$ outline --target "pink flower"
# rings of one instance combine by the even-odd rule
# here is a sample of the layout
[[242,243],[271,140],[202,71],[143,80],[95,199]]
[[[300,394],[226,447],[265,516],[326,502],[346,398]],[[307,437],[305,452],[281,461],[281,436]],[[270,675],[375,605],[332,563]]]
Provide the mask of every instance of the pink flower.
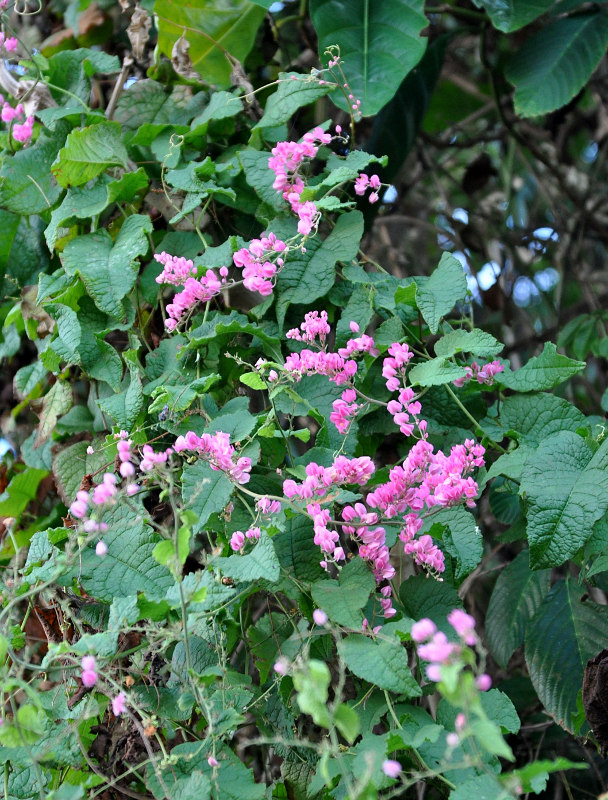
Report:
[[483,692],[488,691],[492,685],[492,679],[488,674],[484,673],[475,678],[475,683],[478,689]]
[[210,755],[207,760],[209,766],[213,768],[218,767],[219,762],[217,760],[213,755]]
[[313,611],[313,619],[316,625],[320,626],[324,626],[328,620],[328,616],[322,609],[318,608]]
[[96,543],[95,552],[97,556],[102,557],[106,555],[108,551],[108,547],[107,547],[106,543],[101,540]]
[[422,643],[432,637],[437,631],[436,625],[429,618],[424,618],[414,623],[411,630],[411,636],[413,641],[417,643]]
[[86,656],[82,658],[81,664],[82,668],[81,678],[83,685],[87,688],[94,686],[98,679],[98,676],[96,672],[96,665],[94,656]]
[[234,552],[239,552],[243,548],[245,540],[245,535],[240,531],[235,531],[232,535],[230,541],[230,546]]
[[112,699],[111,703],[114,716],[118,716],[125,712],[126,708],[126,696],[124,692],[120,692],[117,696]]
[[382,764],[382,770],[384,774],[393,779],[397,778],[402,771],[402,765],[397,760],[386,759]]
[[468,645],[475,645],[477,641],[477,637],[474,630],[475,626],[475,621],[473,617],[460,609],[453,609],[448,615],[448,621],[461,638],[463,638]]
[[374,204],[379,201],[379,196],[377,192],[373,192],[369,194],[368,200],[370,204]]

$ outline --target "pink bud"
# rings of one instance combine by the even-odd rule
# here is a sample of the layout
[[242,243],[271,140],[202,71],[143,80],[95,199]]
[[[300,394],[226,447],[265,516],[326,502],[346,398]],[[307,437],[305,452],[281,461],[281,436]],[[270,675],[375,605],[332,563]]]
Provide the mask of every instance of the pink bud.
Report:
[[214,756],[210,755],[207,760],[209,766],[214,768],[217,767],[219,762],[217,760]]
[[97,556],[102,557],[106,555],[108,550],[106,543],[101,540],[97,542],[95,550]]
[[313,611],[313,619],[316,624],[320,626],[324,626],[328,620],[328,616],[322,609],[318,608]]
[[402,767],[399,761],[387,759],[382,763],[382,772],[390,778],[397,778],[402,771]]

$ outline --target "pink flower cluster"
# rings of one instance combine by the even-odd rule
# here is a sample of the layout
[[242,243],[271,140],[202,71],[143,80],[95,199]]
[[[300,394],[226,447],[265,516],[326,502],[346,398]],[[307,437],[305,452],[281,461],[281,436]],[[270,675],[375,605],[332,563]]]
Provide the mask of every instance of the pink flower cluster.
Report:
[[307,313],[299,329],[295,328],[287,331],[286,338],[302,342],[314,343],[318,336],[320,345],[323,349],[325,347],[326,337],[330,332],[330,327],[328,323],[328,316],[326,311],[319,312],[315,310]]
[[357,363],[353,360],[346,360],[337,353],[328,353],[324,351],[315,352],[305,349],[298,353],[290,353],[285,362],[285,371],[292,374],[295,380],[299,381],[302,376],[318,374],[325,375],[337,385],[342,385],[350,381],[357,371]]
[[355,402],[356,398],[356,390],[348,388],[342,392],[341,398],[335,400],[332,404],[333,410],[330,415],[330,420],[341,434],[347,433],[350,423],[357,413],[361,406]]
[[504,367],[499,361],[495,360],[480,367],[475,361],[469,366],[464,367],[466,375],[453,381],[453,384],[458,387],[462,387],[464,383],[476,377],[479,384],[493,385],[495,374],[503,373]]
[[233,533],[230,540],[230,546],[234,552],[239,552],[244,548],[245,540],[259,540],[261,533],[260,527],[254,527],[249,529],[244,533],[240,530]]
[[436,454],[432,445],[424,440],[420,440],[413,446],[402,465],[393,467],[389,473],[389,481],[377,487],[367,496],[366,501],[369,506],[379,509],[389,519],[409,510],[419,511],[425,508],[444,507],[456,504],[464,500],[470,508],[474,505],[473,499],[477,493],[477,485],[473,479],[468,476],[474,467],[483,465],[483,455],[486,449],[470,440],[466,440],[464,445],[454,445],[447,457],[440,449]]
[[230,435],[219,431],[213,434],[203,433],[200,437],[190,430],[185,436],[179,436],[174,445],[174,452],[190,451],[200,454],[210,463],[212,469],[224,471],[231,479],[240,484],[245,484],[250,480],[251,459],[247,457],[241,457],[234,461],[235,449],[230,443]]
[[176,286],[183,285],[188,278],[196,275],[196,268],[191,260],[174,256],[163,251],[159,254],[154,254],[154,259],[163,265],[163,270],[156,278],[156,282],[160,284],[171,284]]
[[275,174],[273,188],[282,193],[283,198],[289,202],[292,210],[299,218],[298,227],[298,232],[303,235],[309,235],[317,223],[319,215],[316,205],[311,201],[302,202],[300,196],[305,186],[304,181],[300,174],[300,170],[305,161],[313,159],[316,155],[320,145],[331,143],[332,135],[324,132],[319,126],[304,135],[301,142],[291,142],[287,141],[279,142],[272,150],[272,155],[269,159],[268,166]]
[[[4,33],[0,31],[0,48],[3,47],[8,52],[16,52],[18,45],[18,40],[13,37],[6,37]],[[6,6],[0,3],[0,10]]]
[[[475,632],[475,619],[461,609],[454,609],[448,615],[448,621],[452,627],[461,639],[461,644],[448,641],[447,636],[442,632],[438,632],[435,623],[427,618],[423,618],[412,626],[411,634],[412,640],[418,644],[417,651],[419,657],[424,660],[430,662],[426,668],[426,673],[429,680],[436,682],[441,680],[441,666],[451,663],[458,659],[462,651],[462,645],[475,646],[478,642],[478,638]],[[491,677],[485,673],[478,676],[475,682],[480,691],[487,691],[491,686]],[[465,720],[461,718],[457,727],[462,729]]]
[[186,279],[183,290],[175,295],[172,303],[167,305],[166,309],[169,316],[165,321],[165,325],[170,331],[175,329],[184,314],[200,302],[207,302],[220,292],[222,284],[213,270],[208,270],[206,274],[199,279],[190,277]]
[[261,239],[253,239],[248,247],[240,248],[233,256],[234,265],[243,269],[244,287],[251,291],[257,291],[263,296],[268,296],[272,293],[274,286],[272,281],[277,271],[277,266],[282,267],[284,263],[281,253],[286,253],[288,249],[286,243],[278,238],[272,232],[267,235],[262,235]]
[[147,444],[145,444],[142,449],[142,458],[139,467],[144,472],[148,472],[154,469],[155,465],[163,464],[167,462],[169,456],[173,453],[173,449],[169,447],[163,451],[155,452],[151,446]]
[[257,500],[256,505],[256,509],[264,515],[270,515],[279,513],[281,510],[281,503],[276,500],[272,500],[268,497],[264,496]]
[[[414,392],[410,387],[400,390],[399,395],[399,399],[389,401],[387,405],[387,410],[393,417],[394,422],[405,436],[410,436],[414,429],[414,424],[416,424],[421,434],[425,439],[427,424],[426,420],[418,419],[421,409],[421,405],[419,401],[414,401]],[[414,422],[411,421],[410,414],[414,417]]]
[[389,356],[383,360],[382,376],[386,379],[386,385],[389,391],[397,391],[405,380],[405,373],[407,365],[413,356],[407,344],[392,343],[388,350]]
[[[361,336],[347,340],[346,347],[338,349],[339,355],[345,358],[366,353],[373,356],[378,356],[379,352],[375,345],[374,339],[366,334],[362,334]],[[359,325],[352,320],[349,324],[352,332],[359,333]]]
[[299,484],[291,479],[285,480],[283,484],[283,493],[288,498],[308,499],[325,497],[333,486],[344,484],[349,485],[363,485],[368,482],[375,469],[372,460],[367,456],[349,459],[344,456],[337,456],[330,467],[324,467],[314,462],[307,465],[305,471],[307,476],[303,482]]
[[98,675],[96,671],[96,664],[94,656],[83,656],[81,663],[82,668],[81,679],[84,687],[88,688],[92,688],[98,680]]
[[356,180],[354,188],[355,192],[358,196],[363,196],[369,187],[373,190],[368,197],[370,204],[376,203],[379,199],[379,195],[377,191],[381,185],[380,177],[376,174],[374,174],[370,177],[364,173],[360,173]]
[[[28,116],[24,122],[14,124],[11,131],[13,138],[22,143],[28,142],[32,135],[34,120],[34,116]],[[0,112],[0,119],[5,123],[10,123],[19,117],[23,117],[25,113],[21,103],[14,107],[4,100],[3,96],[0,93],[0,103],[2,103],[2,108]]]

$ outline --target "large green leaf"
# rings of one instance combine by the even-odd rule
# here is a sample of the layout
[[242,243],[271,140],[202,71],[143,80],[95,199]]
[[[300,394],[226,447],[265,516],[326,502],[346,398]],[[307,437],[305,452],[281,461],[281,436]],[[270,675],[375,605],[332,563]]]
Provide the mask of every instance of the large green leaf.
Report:
[[348,262],[356,256],[363,231],[363,216],[358,210],[340,216],[330,235],[322,242],[316,237],[307,243],[307,253],[298,253],[289,259],[278,277],[277,285],[279,310],[277,315],[282,322],[289,303],[308,304],[326,294],[331,288],[335,279],[335,265],[337,261]]
[[522,47],[517,50],[510,62],[506,71],[507,78],[515,87],[515,111],[522,116],[533,116],[548,113],[565,105],[584,87],[608,48],[608,14],[605,9],[595,13],[579,14],[557,20],[528,39]]
[[535,447],[543,440],[562,430],[576,431],[580,427],[584,426],[585,416],[574,406],[566,400],[547,393],[519,394],[508,397],[501,404],[499,417],[487,417],[481,421],[480,426],[484,432],[496,441],[500,441],[506,435],[516,438],[523,444]]
[[500,574],[491,596],[486,619],[486,633],[490,650],[499,664],[505,669],[512,654],[523,642],[526,627],[550,588],[550,570],[542,570],[532,571],[529,566],[529,553],[524,549]]
[[608,638],[608,607],[598,605],[588,600],[582,601],[583,589],[569,579],[555,584],[538,609],[527,630],[525,640],[525,653],[531,680],[540,699],[546,709],[560,725],[570,731],[575,732],[574,718],[579,709],[577,699],[582,686],[584,669],[587,661],[597,655]]
[[0,172],[0,207],[13,213],[26,215],[37,214],[51,208],[57,200],[62,191],[51,171],[51,166],[55,159],[60,148],[59,137],[52,139],[42,135],[34,146],[23,149],[11,156],[4,155]]
[[486,11],[495,27],[502,31],[507,33],[517,30],[531,22],[544,13],[555,4],[555,0],[474,0],[475,4]]
[[52,167],[53,173],[61,186],[81,186],[105,171],[109,166],[120,166],[126,169],[128,157],[126,149],[122,141],[122,132],[120,123],[108,121],[70,132],[65,145],[60,151]]
[[570,431],[561,431],[544,440],[533,457],[525,464],[519,492],[527,501],[527,533],[530,544],[530,563],[535,568],[559,566],[574,555],[592,534],[592,526],[601,517],[608,507],[608,439],[594,454],[583,438]]
[[407,651],[399,640],[379,637],[379,642],[360,634],[353,634],[339,642],[338,649],[341,656],[350,670],[359,677],[378,687],[409,697],[415,697],[421,695],[421,689],[411,672],[408,663]]
[[158,28],[158,48],[170,58],[176,42],[183,34],[190,45],[188,53],[194,68],[205,82],[215,84],[222,88],[230,87],[232,65],[228,59],[226,53],[243,62],[252,48],[258,28],[265,14],[264,9],[248,0],[192,0],[185,2],[174,0],[156,0],[154,7]]
[[314,534],[311,520],[301,515],[297,515],[287,520],[285,530],[278,533],[273,537],[273,543],[282,569],[296,580],[308,584],[323,577],[325,574],[319,564],[320,558],[319,548],[314,542]]
[[375,584],[374,578],[368,566],[360,559],[355,559],[346,565],[339,575],[339,582],[332,580],[320,581],[312,586],[312,597],[317,605],[327,612],[330,619],[340,625],[357,630],[361,629],[363,618],[361,610],[365,605]]
[[109,530],[102,536],[109,549],[103,559],[96,555],[94,546],[86,548],[82,553],[81,564],[76,563],[73,575],[79,575],[82,586],[89,595],[103,601],[111,602],[118,597],[127,597],[143,591],[148,599],[162,599],[167,591],[174,582],[170,572],[153,558],[152,551],[162,538],[143,522],[143,513],[139,513],[124,504],[119,504],[104,512],[104,520],[109,526]]
[[184,503],[196,513],[198,518],[194,531],[200,530],[212,514],[221,511],[228,502],[234,488],[233,484],[224,472],[220,470],[213,470],[207,462],[200,460],[191,465],[184,465],[182,479],[182,492]]
[[244,555],[235,555],[216,559],[214,563],[221,573],[240,582],[249,582],[262,579],[272,582],[278,581],[280,573],[280,565],[275,552],[272,541],[266,532],[262,531],[260,538],[251,552]]
[[152,224],[148,216],[134,215],[126,219],[114,243],[108,232],[104,229],[72,239],[66,246],[63,253],[63,266],[68,275],[80,274],[88,292],[99,309],[120,319],[125,316],[121,301],[133,287],[138,273],[137,257],[146,253],[149,245],[147,236],[152,230]]
[[[310,7],[311,18],[318,36],[320,57],[323,63],[327,63],[326,48],[332,45],[339,46],[346,76],[351,92],[361,103],[361,110],[364,115],[372,115],[378,112],[394,95],[405,76],[418,64],[426,49],[427,39],[419,34],[429,24],[424,14],[424,0],[311,0]],[[350,109],[352,102],[337,92],[331,96],[340,108]]]
[[435,356],[448,358],[460,352],[466,352],[474,356],[487,358],[494,356],[504,349],[504,345],[499,342],[490,334],[479,329],[471,331],[461,329],[451,331],[438,340],[434,346]]
[[586,366],[585,362],[577,361],[558,353],[555,344],[546,341],[542,353],[538,356],[532,357],[522,368],[514,372],[507,366],[503,372],[498,374],[497,381],[512,390],[521,392],[536,391],[543,391],[558,385],[583,370]]
[[444,358],[434,358],[417,365],[412,368],[409,373],[409,380],[412,385],[431,386],[446,384],[467,375],[463,367]]
[[279,81],[277,89],[267,100],[263,117],[255,127],[259,128],[276,126],[288,121],[299,108],[310,104],[334,90],[335,86],[331,83],[326,82],[322,84],[308,76],[293,72],[288,73],[279,73]]
[[416,303],[424,319],[427,323],[432,333],[437,332],[441,318],[450,312],[458,301],[464,299],[467,293],[467,283],[461,263],[450,253],[444,252],[437,267],[426,282],[422,285],[416,285]]

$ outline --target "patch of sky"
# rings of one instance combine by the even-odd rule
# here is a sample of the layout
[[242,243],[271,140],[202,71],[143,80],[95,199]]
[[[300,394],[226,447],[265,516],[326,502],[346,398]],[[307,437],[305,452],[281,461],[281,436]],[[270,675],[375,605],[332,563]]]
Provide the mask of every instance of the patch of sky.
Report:
[[494,285],[501,271],[500,265],[494,261],[490,261],[483,265],[477,273],[476,279],[481,290],[486,291]]
[[516,279],[512,293],[513,299],[516,305],[520,307],[526,307],[535,304],[540,298],[540,293],[538,288],[534,282],[528,276],[521,276]]
[[587,146],[583,151],[581,157],[582,161],[588,164],[595,162],[598,154],[599,148],[597,142],[590,142]]
[[556,269],[550,267],[536,273],[534,276],[534,281],[540,290],[547,292],[554,288],[559,282],[559,274]]
[[127,89],[139,80],[136,76],[128,77],[124,84],[124,89]]
[[386,204],[391,204],[395,202],[397,198],[398,194],[396,187],[390,184],[384,193],[382,198],[382,202]]
[[468,224],[469,220],[469,214],[465,209],[461,208],[455,208],[452,213],[452,218],[465,224]]
[[16,455],[16,452],[11,444],[8,440],[4,438],[0,438],[0,458],[4,456],[6,453],[11,452]]

